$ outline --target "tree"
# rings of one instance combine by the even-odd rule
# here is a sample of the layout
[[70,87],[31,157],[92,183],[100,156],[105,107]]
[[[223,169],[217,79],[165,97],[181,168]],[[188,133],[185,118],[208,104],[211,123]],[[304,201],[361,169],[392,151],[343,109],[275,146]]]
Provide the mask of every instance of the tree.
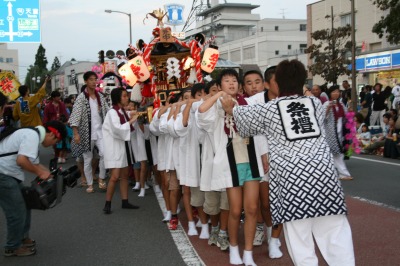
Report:
[[336,84],[339,76],[344,75],[348,75],[352,72],[348,67],[351,63],[351,61],[347,55],[351,48],[351,26],[347,25],[343,27],[333,28],[333,22],[334,18],[333,15],[325,17],[332,20],[332,25],[331,29],[326,29],[315,31],[310,36],[316,41],[306,49],[306,52],[310,54],[310,58],[315,62],[308,67],[310,72],[314,75],[320,75],[326,82]]
[[51,72],[53,73],[61,67],[61,64],[58,58],[59,57],[55,57],[51,67]]
[[34,65],[30,65],[28,69],[27,75],[25,80],[25,84],[30,87],[30,89],[31,93],[35,93],[45,80],[45,77],[48,73],[47,66],[48,62],[45,53],[45,48],[40,44],[38,48],[37,52],[35,56],[35,61]]
[[400,16],[399,18],[400,10],[400,5],[399,0],[373,0],[373,4],[377,6],[380,10],[385,11],[389,10],[386,16],[381,16],[380,21],[376,23],[373,27],[372,32],[378,34],[379,38],[382,38],[386,33],[386,40],[392,44],[400,44]]
[[33,65],[40,67],[38,68],[43,69],[47,70],[47,66],[48,62],[45,54],[46,50],[41,44],[40,44],[36,54],[35,57],[35,64]]

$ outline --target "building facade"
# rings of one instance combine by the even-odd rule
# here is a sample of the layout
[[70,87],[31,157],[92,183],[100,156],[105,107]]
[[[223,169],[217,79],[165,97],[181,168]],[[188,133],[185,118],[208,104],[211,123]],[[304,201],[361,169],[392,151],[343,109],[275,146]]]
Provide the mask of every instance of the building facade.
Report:
[[208,39],[212,36],[216,36],[215,42],[219,49],[220,53],[220,58],[242,65],[255,64],[263,71],[270,65],[277,65],[281,60],[297,58],[305,64],[307,63],[307,56],[303,53],[307,45],[307,25],[306,20],[296,19],[260,19],[259,14],[252,14],[252,10],[260,6],[257,5],[230,3],[220,3],[217,1],[212,1],[211,7],[197,14],[203,19],[197,21],[195,29],[185,32],[188,39],[193,38],[198,33],[203,33]]
[[[356,81],[358,89],[367,84],[372,84],[379,82],[385,85],[393,86],[400,81],[400,64],[391,64],[392,60],[398,63],[397,54],[400,53],[399,47],[392,45],[386,41],[385,35],[381,40],[378,35],[372,32],[373,25],[388,13],[383,11],[373,5],[373,1],[367,0],[355,0],[355,14],[356,64],[357,73]],[[348,24],[351,25],[351,1],[347,0],[324,0],[307,5],[308,43],[308,47],[313,41],[310,36],[311,33],[318,30],[331,28],[331,20],[324,17],[331,15],[331,7],[333,7],[334,21],[334,27],[344,26]],[[321,84],[325,81],[316,75],[313,79],[314,84]],[[338,83],[340,84],[342,80],[347,80],[351,82],[351,76],[343,76],[339,78]],[[309,59],[308,65],[313,64]]]
[[7,44],[5,43],[0,43],[0,70],[12,71],[19,79],[19,67],[18,54],[18,50],[16,49],[8,49]]

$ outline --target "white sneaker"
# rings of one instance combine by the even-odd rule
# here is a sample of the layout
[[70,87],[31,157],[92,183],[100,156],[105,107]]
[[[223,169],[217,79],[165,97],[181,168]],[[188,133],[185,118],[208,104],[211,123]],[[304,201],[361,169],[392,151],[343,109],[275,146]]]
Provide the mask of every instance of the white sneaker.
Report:
[[60,156],[57,161],[58,164],[61,164],[62,162],[62,158]]
[[147,183],[146,181],[145,184],[145,188],[146,190],[150,188],[150,187]]
[[268,249],[269,253],[269,257],[272,259],[281,258],[283,256],[282,251],[281,253],[279,246],[280,248],[280,240],[277,238],[271,238],[270,242],[269,243]]
[[258,230],[258,228],[257,228],[253,242],[253,246],[260,246],[262,245],[264,240],[265,240],[265,237],[264,230]]

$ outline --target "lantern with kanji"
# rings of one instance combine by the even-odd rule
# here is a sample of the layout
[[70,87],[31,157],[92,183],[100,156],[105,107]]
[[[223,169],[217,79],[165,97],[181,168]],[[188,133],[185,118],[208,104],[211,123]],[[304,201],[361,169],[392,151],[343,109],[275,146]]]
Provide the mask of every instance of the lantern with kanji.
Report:
[[144,61],[142,56],[136,56],[136,57],[128,61],[130,67],[132,71],[136,76],[139,82],[143,82],[150,78],[150,74],[149,69]]
[[118,71],[121,77],[126,81],[129,86],[133,87],[136,83],[138,79],[137,77],[131,69],[130,64],[129,62],[121,65],[120,64]]
[[205,50],[201,63],[201,69],[206,72],[209,73],[210,73],[214,70],[217,63],[219,57],[219,53],[218,48],[219,47],[211,45]]

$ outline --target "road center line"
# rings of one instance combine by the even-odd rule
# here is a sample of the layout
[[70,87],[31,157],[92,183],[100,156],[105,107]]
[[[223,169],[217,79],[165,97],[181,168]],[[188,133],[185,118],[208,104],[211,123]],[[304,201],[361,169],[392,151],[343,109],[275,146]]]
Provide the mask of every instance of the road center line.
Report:
[[371,159],[364,158],[353,156],[350,158],[355,159],[369,161],[379,163],[392,165],[396,166],[400,166],[400,164],[398,163],[394,163],[383,161],[382,161]]
[[371,200],[364,198],[356,196],[350,196],[351,198],[356,199],[361,201],[366,202],[373,205],[383,207],[400,212],[400,208],[390,205],[382,203],[372,200]]

